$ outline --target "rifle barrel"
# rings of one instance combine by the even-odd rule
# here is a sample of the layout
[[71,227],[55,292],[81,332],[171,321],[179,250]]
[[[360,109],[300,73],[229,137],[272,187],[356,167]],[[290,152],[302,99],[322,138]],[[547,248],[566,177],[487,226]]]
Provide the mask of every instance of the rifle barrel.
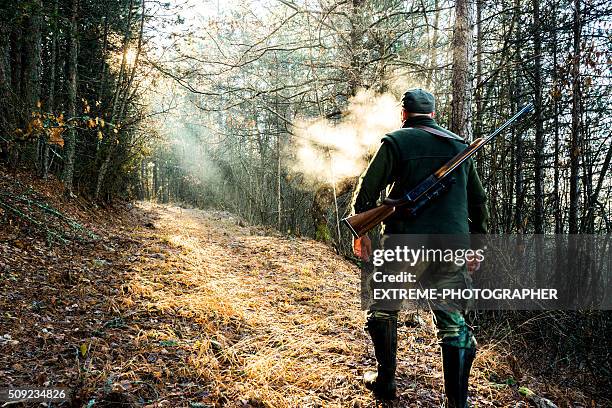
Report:
[[488,142],[494,138],[514,122],[530,112],[534,109],[533,103],[528,103],[517,113],[505,123],[491,134],[484,139]]
[[[532,103],[528,103],[516,114],[484,139],[478,139],[476,140],[462,152],[460,153],[436,173],[440,172],[444,167],[448,167],[447,171],[446,171],[438,177],[443,177],[455,169],[468,159],[474,155],[484,146],[517,120],[533,110],[534,106]],[[456,158],[458,162],[454,162]]]

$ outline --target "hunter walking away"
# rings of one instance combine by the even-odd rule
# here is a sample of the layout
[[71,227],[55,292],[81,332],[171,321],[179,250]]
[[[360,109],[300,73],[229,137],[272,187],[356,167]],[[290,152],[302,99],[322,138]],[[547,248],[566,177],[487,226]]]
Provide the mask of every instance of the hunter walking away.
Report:
[[[403,96],[401,112],[402,128],[383,137],[381,145],[359,182],[353,205],[356,214],[373,209],[378,195],[389,185],[393,185],[388,197],[399,201],[410,188],[429,178],[431,171],[442,167],[465,150],[465,142],[461,137],[439,126],[435,120],[435,100],[432,94],[422,89],[408,90]],[[427,205],[418,203],[419,197],[414,197],[410,203],[423,208],[422,213],[416,217],[404,207],[393,208],[391,216],[384,221],[383,234],[435,234],[486,233],[489,215],[486,195],[471,158],[467,158],[453,170],[453,182],[446,185]],[[465,408],[467,403],[469,373],[476,353],[476,342],[464,316],[465,305],[451,305],[445,310],[435,310],[434,317],[442,352],[445,394],[448,408]],[[397,365],[397,323],[399,308],[391,310],[373,305],[368,313],[366,328],[372,339],[377,362],[377,372],[367,372],[364,377],[365,385],[382,399],[394,399],[396,395],[395,373]],[[461,289],[470,284],[468,273],[478,270],[479,263],[475,260],[467,265],[459,266],[453,263],[434,262],[425,267],[430,279],[445,280],[443,286]],[[372,253],[371,239],[366,235],[356,237],[354,244],[354,253],[364,261],[368,261]],[[425,194],[436,187],[432,185],[419,189]]]
[[[0,4],[0,405],[64,407],[481,407],[611,407],[610,372],[612,245],[612,140],[610,67],[612,30],[612,3],[601,0],[422,0],[226,0],[17,0]],[[392,259],[403,248],[450,255],[448,259]]]

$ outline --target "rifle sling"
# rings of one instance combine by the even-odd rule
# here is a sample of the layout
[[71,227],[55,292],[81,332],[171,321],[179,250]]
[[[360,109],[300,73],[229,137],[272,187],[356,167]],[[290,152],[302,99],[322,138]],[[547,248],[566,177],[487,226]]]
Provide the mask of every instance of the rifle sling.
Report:
[[466,143],[466,141],[458,136],[451,133],[447,133],[437,129],[428,126],[420,125],[415,125],[417,126],[413,126],[413,128],[417,128],[425,131],[429,133],[443,138],[455,140],[459,141],[463,143]]

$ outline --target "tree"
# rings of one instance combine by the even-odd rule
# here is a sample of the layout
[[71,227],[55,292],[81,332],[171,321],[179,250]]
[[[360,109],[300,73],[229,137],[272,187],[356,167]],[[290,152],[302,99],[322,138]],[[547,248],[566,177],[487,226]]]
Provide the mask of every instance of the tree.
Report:
[[570,164],[569,197],[570,203],[568,224],[570,234],[577,234],[579,231],[579,178],[580,162],[582,146],[581,143],[581,118],[582,114],[581,97],[581,77],[580,79],[581,53],[580,44],[582,39],[581,4],[581,0],[574,0],[574,7],[572,28],[573,30],[573,45],[571,61],[572,94],[571,115],[571,131],[569,151],[570,151]]
[[73,196],[74,167],[77,135],[76,124],[75,122],[77,114],[76,110],[77,92],[78,51],[78,27],[77,22],[79,10],[79,5],[78,0],[72,0],[71,5],[70,30],[69,33],[69,60],[67,61],[68,73],[68,82],[67,86],[68,100],[68,120],[73,122],[69,124],[65,146],[65,163],[62,178],[64,182],[65,193],[69,196]]
[[452,44],[453,50],[452,91],[450,130],[469,140],[471,139],[471,110],[472,80],[470,71],[472,51],[472,26],[473,12],[470,0],[457,0],[455,8],[456,17],[453,32],[453,40]]

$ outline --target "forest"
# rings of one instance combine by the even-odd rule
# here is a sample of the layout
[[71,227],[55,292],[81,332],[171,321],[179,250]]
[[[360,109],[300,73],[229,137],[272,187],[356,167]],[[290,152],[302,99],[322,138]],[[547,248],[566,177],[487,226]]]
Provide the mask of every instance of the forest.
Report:
[[[13,229],[53,247],[48,240],[70,242],[94,221],[73,222],[84,214],[97,214],[115,238],[124,233],[121,209],[139,205],[166,214],[141,221],[160,232],[162,223],[171,231],[171,206],[209,211],[223,226],[227,218],[290,241],[311,239],[317,250],[355,266],[351,235],[339,221],[351,213],[351,200],[358,180],[385,134],[401,126],[399,97],[409,88],[426,88],[436,97],[436,122],[470,141],[487,136],[530,101],[536,107],[528,119],[504,133],[475,157],[475,163],[488,197],[491,234],[583,234],[609,236],[612,230],[612,3],[605,0],[248,0],[244,1],[142,0],[0,0],[0,172],[0,228],[10,232],[0,234],[0,270],[26,270],[27,256],[19,266],[10,260],[23,241]],[[612,322],[608,311],[551,311],[545,312],[476,312],[483,340],[505,345],[512,377],[525,360],[541,382],[581,390],[580,403],[568,400],[558,406],[608,406],[610,395],[610,338]],[[311,402],[297,390],[284,400],[273,380],[257,377],[254,388],[268,391],[246,398],[243,406],[350,406],[342,395]],[[78,401],[88,408],[106,380],[97,375]],[[223,383],[213,371],[224,366],[212,342],[207,352],[220,366],[195,376]],[[211,387],[211,407],[241,398]],[[543,386],[549,399],[568,392]],[[0,274],[4,294],[16,285]],[[140,386],[141,402],[156,400]],[[140,298],[157,293],[138,285]],[[54,208],[40,203],[53,195]],[[0,367],[0,389],[8,380]],[[89,354],[76,345],[83,361]],[[69,238],[60,231],[79,230]],[[191,406],[172,400],[169,406]],[[537,267],[537,280],[547,273]],[[0,325],[8,334],[9,320]],[[128,399],[119,403],[139,405]]]
[[469,140],[485,136],[528,101],[536,102],[533,124],[514,131],[478,157],[478,168],[489,192],[493,232],[592,233],[610,231],[609,170],[612,154],[610,136],[610,8],[607,2],[448,2],[359,1],[351,2],[257,2],[226,6],[110,1],[57,2],[26,1],[4,7],[1,30],[2,130],[3,160],[13,166],[28,166],[45,178],[52,174],[63,181],[66,189],[104,202],[118,197],[180,202],[225,208],[255,222],[300,235],[317,236],[339,247],[337,220],[347,213],[347,198],[382,134],[399,126],[399,116],[391,106],[407,88],[418,86],[431,90],[438,100],[437,121]]

